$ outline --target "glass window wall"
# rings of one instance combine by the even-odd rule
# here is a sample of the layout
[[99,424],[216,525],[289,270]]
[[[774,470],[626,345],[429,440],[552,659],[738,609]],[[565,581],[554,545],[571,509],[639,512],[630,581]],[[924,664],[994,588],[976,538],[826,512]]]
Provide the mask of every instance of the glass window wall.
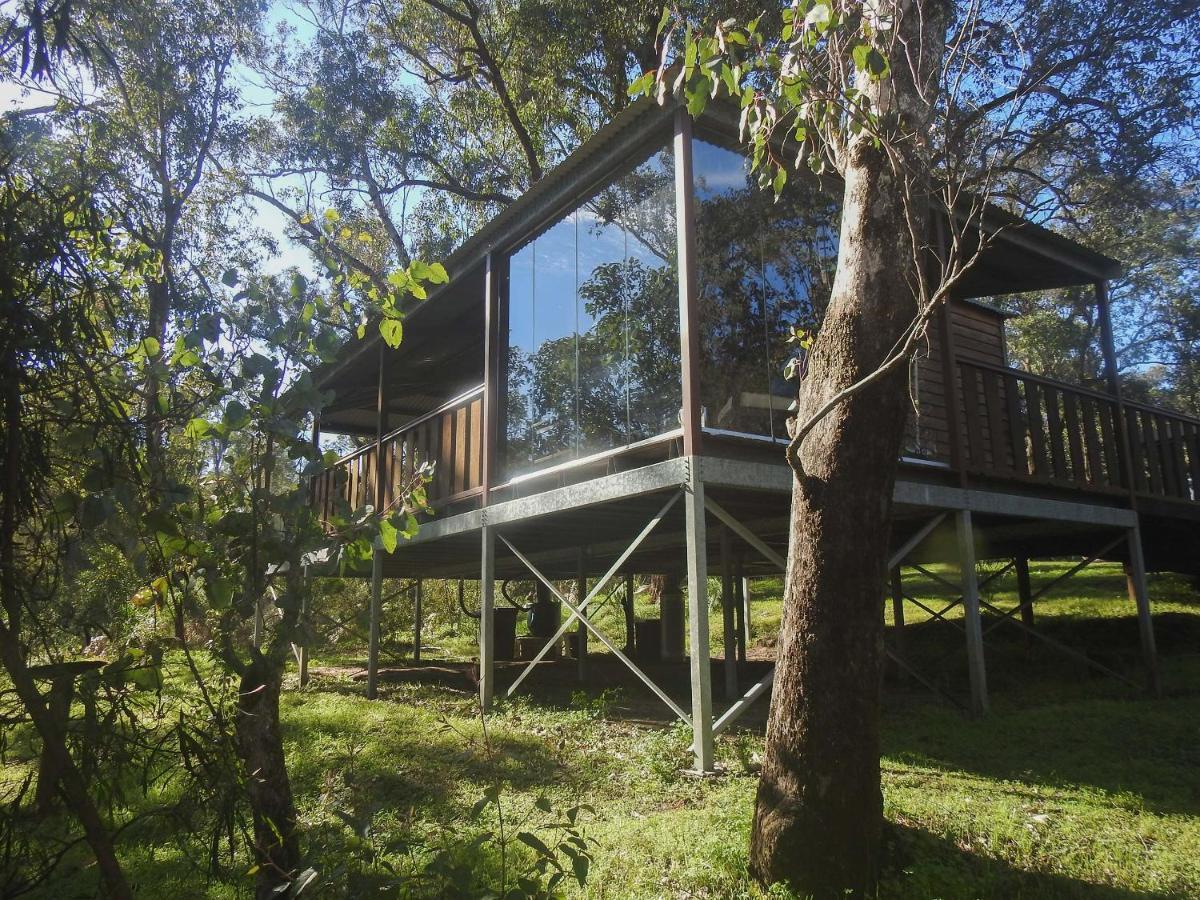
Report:
[[816,330],[830,294],[837,258],[840,205],[837,197],[823,190],[816,180],[793,176],[777,201],[771,191],[759,188],[742,154],[698,139],[693,142],[701,347],[701,400],[707,427],[785,438],[788,409],[796,396],[797,384],[784,378],[784,368],[793,351],[786,341],[793,328]]
[[680,403],[678,314],[673,160],[669,149],[657,152],[547,228],[509,257],[506,430],[509,477],[661,434],[677,425]]

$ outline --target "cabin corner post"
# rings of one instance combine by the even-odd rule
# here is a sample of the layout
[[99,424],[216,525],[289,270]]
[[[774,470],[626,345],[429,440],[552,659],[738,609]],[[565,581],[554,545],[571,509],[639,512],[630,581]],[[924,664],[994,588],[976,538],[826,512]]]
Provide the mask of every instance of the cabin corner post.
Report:
[[1102,353],[1105,366],[1105,378],[1110,394],[1120,399],[1121,393],[1120,381],[1110,309],[1108,282],[1103,279],[1094,283],[1095,298],[1100,322]]
[[1148,593],[1145,561],[1139,523],[1135,523],[1127,532],[1127,539],[1129,560],[1126,570],[1128,592],[1136,607],[1138,620],[1140,641],[1149,691],[1155,696],[1161,696],[1161,680],[1158,664],[1152,615]]
[[[367,688],[367,699],[376,699],[378,686],[378,668],[383,577],[384,550],[378,536],[373,540],[371,594],[369,608],[369,622]],[[382,514],[387,502],[387,475],[384,463],[383,438],[388,429],[388,409],[386,391],[386,344],[380,339],[379,344],[377,390],[377,410],[373,496],[373,504],[376,515]]]
[[1104,361],[1104,375],[1108,392],[1114,399],[1117,420],[1115,425],[1118,436],[1119,449],[1118,456],[1119,481],[1130,493],[1132,505],[1136,508],[1136,482],[1134,476],[1134,463],[1132,449],[1136,437],[1130,434],[1129,421],[1125,410],[1112,325],[1108,281],[1101,280],[1094,283],[1095,300],[1099,316],[1101,335],[1101,348]]
[[485,329],[484,344],[483,439],[481,466],[481,547],[478,686],[480,707],[485,713],[491,709],[495,691],[494,615],[495,589],[495,530],[486,520],[496,461],[498,394],[500,347],[498,286],[494,252],[489,250],[485,257],[484,306]]
[[683,456],[698,456],[701,452],[702,419],[700,385],[700,327],[698,303],[698,281],[693,166],[692,120],[686,109],[681,106],[676,110],[674,137],[675,183],[681,365]]
[[699,469],[699,457],[686,456],[685,492],[686,550],[687,564],[689,658],[694,759],[694,770],[699,773],[714,772],[714,764],[711,671],[709,651],[709,606],[707,592],[707,544],[703,482]]
[[[948,296],[941,303],[937,311],[937,324],[946,400],[946,417],[948,436],[950,466],[957,473],[961,486],[967,483],[959,405],[961,399],[965,403],[960,385],[951,304],[951,300]],[[934,219],[937,264],[934,268],[939,281],[949,251],[945,225],[940,215]]]
[[959,554],[968,664],[968,670],[972,713],[977,716],[985,714],[988,709],[985,660],[980,609],[980,598],[976,567],[975,539],[971,511],[963,508],[956,513],[956,526]]

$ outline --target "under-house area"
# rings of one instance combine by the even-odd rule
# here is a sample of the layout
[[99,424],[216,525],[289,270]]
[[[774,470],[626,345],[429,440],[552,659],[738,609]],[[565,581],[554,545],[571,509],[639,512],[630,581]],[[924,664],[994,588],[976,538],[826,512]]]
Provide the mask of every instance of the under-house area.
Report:
[[[553,684],[631,684],[692,729],[695,770],[713,769],[713,738],[745,715],[763,715],[772,685],[771,652],[749,652],[747,635],[761,636],[754,601],[757,583],[784,570],[793,475],[784,454],[798,381],[785,375],[795,330],[819,331],[838,256],[840,192],[814,177],[791,179],[778,200],[759,188],[738,145],[736,116],[714,105],[695,121],[678,108],[635,102],[447,259],[450,280],[408,314],[401,349],[390,351],[378,337],[349,344],[320,380],[336,396],[317,424],[319,434],[348,436],[355,448],[311,483],[311,498],[328,522],[359,508],[387,509],[416,474],[430,472],[419,530],[390,553],[377,546],[372,568],[352,575],[372,579],[369,695],[377,689],[382,604],[416,604],[412,656],[422,659],[421,582],[451,582],[465,611],[479,619],[477,674],[480,703]],[[935,319],[910,369],[912,401],[891,513],[891,592],[880,599],[890,677],[939,695],[969,715],[988,711],[988,646],[998,635],[1017,634],[1092,671],[1159,692],[1155,621],[1147,594],[1147,571],[1200,574],[1200,421],[1121,396],[1106,292],[1121,263],[997,209],[984,216],[987,245]],[[1100,384],[1068,384],[1011,365],[1006,344],[1007,296],[1074,286],[1092,291],[1108,373]],[[1062,585],[1097,561],[1123,565],[1130,609],[1129,654],[1102,659],[1074,647],[1070,631],[1046,632],[1037,612]],[[952,628],[959,646],[953,668],[919,649],[928,625]],[[988,585],[1016,575],[1018,602],[997,601]],[[1052,579],[1030,579],[1031,560],[1066,560]],[[710,619],[723,638],[712,648]]]

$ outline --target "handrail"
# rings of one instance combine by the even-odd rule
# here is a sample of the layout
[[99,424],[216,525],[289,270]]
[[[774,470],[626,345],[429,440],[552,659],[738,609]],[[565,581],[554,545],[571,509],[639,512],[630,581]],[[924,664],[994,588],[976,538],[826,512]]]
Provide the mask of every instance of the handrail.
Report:
[[982,371],[990,371],[1000,375],[1012,375],[1061,390],[1065,390],[1099,400],[1116,403],[1117,399],[1113,394],[1032,373],[1027,370],[969,359],[960,356],[955,360],[958,365],[967,365]]
[[966,414],[965,431],[951,437],[965,450],[964,465],[984,476],[1031,480],[1081,489],[1200,503],[1200,419],[1009,367],[957,357],[954,369],[962,375],[956,380],[955,403],[961,402]]
[[[391,440],[405,432],[411,430],[440,415],[483,393],[484,385],[481,384],[446,402],[439,407],[401,425],[382,436],[379,440],[383,442]],[[372,441],[348,453],[336,460],[333,465],[338,465],[374,448],[376,441]]]

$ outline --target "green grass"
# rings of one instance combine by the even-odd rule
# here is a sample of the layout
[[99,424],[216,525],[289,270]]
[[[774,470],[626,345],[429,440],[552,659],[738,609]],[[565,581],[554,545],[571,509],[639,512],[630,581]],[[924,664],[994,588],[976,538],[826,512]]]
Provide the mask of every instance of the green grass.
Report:
[[[975,722],[916,686],[892,683],[885,695],[883,775],[889,861],[880,894],[889,898],[1043,898],[1200,897],[1200,603],[1182,580],[1161,577],[1152,583],[1167,693],[1158,700],[1025,640],[1015,629],[997,628],[988,651],[993,713]],[[487,723],[494,753],[487,752],[473,695],[467,689],[386,682],[379,703],[362,697],[362,683],[337,673],[284,693],[283,715],[289,763],[311,860],[329,879],[320,896],[378,896],[388,868],[413,873],[440,847],[461,855],[473,836],[496,825],[491,807],[473,821],[469,811],[490,785],[499,784],[510,837],[514,822],[544,820],[533,804],[544,795],[558,808],[587,803],[586,832],[597,843],[588,887],[575,895],[597,897],[763,897],[747,878],[746,854],[756,783],[752,764],[763,739],[757,730],[724,735],[717,742],[724,775],[700,780],[683,775],[689,736],[679,728],[644,722],[646,705],[635,687],[599,703],[568,702],[571,683],[557,693],[500,704]],[[1118,568],[1100,565],[1038,606],[1039,626],[1129,676],[1137,676],[1137,630]],[[204,884],[196,836],[157,834],[150,827],[126,833],[121,851],[144,896],[249,896],[248,860],[236,859],[225,882]],[[958,641],[949,625],[915,626],[923,618],[910,614],[910,650],[925,662],[949,653],[938,682],[950,691],[962,690]],[[755,639],[768,644],[779,617],[778,582],[755,583]],[[481,879],[494,882],[500,862],[494,840],[466,857]],[[1016,601],[1007,577],[994,584],[988,600],[1004,608]],[[429,642],[455,638],[467,654],[473,628],[468,621]],[[65,897],[94,876],[81,869],[52,895]],[[949,593],[910,572],[912,588],[923,597]],[[1067,566],[1050,563],[1035,569],[1035,584],[1047,582]],[[356,653],[321,660],[324,664],[353,664]]]

